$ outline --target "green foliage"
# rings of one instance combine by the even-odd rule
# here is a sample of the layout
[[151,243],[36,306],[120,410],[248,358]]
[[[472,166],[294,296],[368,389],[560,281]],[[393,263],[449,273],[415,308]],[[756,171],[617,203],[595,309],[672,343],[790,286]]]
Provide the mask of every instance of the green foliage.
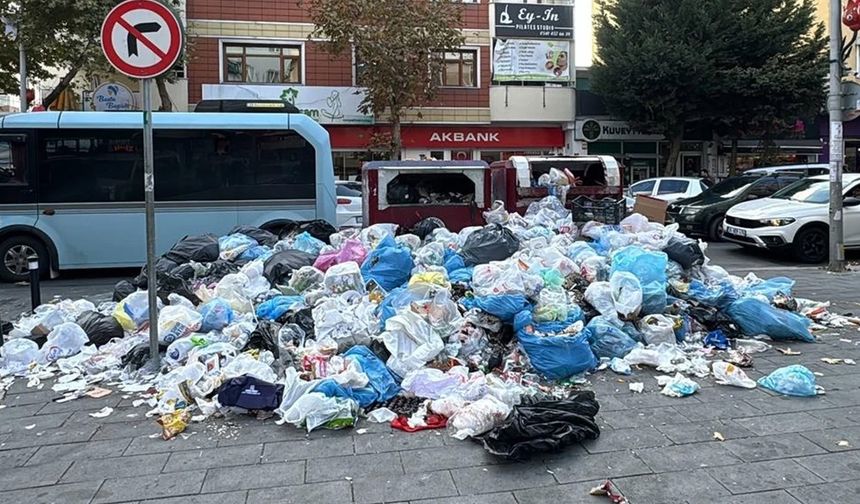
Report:
[[328,41],[323,45],[330,54],[348,56],[354,50],[356,60],[362,63],[360,84],[366,91],[366,96],[361,105],[362,112],[387,117],[394,129],[393,150],[399,155],[399,125],[403,111],[421,105],[434,96],[437,86],[435,78],[441,70],[441,62],[436,56],[442,52],[459,48],[465,41],[460,29],[461,2],[452,0],[305,0],[315,26],[310,38],[322,38]]
[[648,132],[664,134],[672,141],[680,141],[685,125],[696,124],[711,127],[716,134],[736,136],[770,133],[793,123],[796,118],[816,114],[824,103],[827,70],[826,41],[823,27],[815,22],[812,0],[603,0],[596,21],[597,59],[593,69],[593,89],[603,97],[611,113]]

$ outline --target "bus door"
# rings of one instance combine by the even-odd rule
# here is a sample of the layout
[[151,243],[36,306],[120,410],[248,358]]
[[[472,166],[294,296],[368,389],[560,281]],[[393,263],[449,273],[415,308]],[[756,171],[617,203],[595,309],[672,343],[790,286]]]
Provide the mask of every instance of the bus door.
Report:
[[28,155],[28,134],[2,134],[0,138],[0,225],[4,226],[13,225],[22,225],[31,226],[35,225],[38,215],[35,194],[35,171],[28,161],[33,157]]

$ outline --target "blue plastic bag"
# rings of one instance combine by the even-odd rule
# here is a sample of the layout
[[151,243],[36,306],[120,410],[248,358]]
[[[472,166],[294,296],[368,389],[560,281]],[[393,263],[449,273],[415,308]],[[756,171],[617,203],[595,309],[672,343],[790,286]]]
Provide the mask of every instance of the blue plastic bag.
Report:
[[716,284],[709,285],[695,279],[691,281],[687,296],[690,299],[698,302],[703,305],[723,309],[739,298],[739,296],[734,287],[729,281],[723,281]]
[[379,286],[388,291],[392,290],[403,285],[409,280],[414,264],[411,253],[408,248],[397,245],[392,235],[386,235],[377,246],[367,257],[361,267],[361,274],[365,281],[375,280]]
[[305,304],[303,296],[288,296],[280,295],[263,302],[257,307],[256,314],[259,319],[276,320],[295,307]]
[[621,329],[604,316],[596,316],[587,325],[585,331],[587,335],[588,342],[594,354],[600,358],[605,357],[610,358],[617,357],[622,358],[634,348],[636,347],[636,342]]
[[344,353],[344,357],[351,357],[358,362],[362,370],[368,377],[368,386],[360,389],[352,389],[352,393],[362,407],[366,407],[374,403],[387,401],[399,393],[400,387],[396,377],[374,353],[368,347],[359,345],[353,347]]
[[811,321],[805,317],[788,311],[776,308],[767,303],[755,298],[745,297],[734,302],[727,308],[726,312],[745,334],[751,336],[762,334],[769,336],[772,340],[798,340],[808,342],[815,342],[815,337],[810,333],[809,328]]
[[266,259],[272,255],[272,248],[262,245],[257,245],[247,249],[241,254],[239,258],[246,261],[252,261],[259,258]]
[[708,333],[705,337],[703,343],[705,347],[710,346],[716,348],[720,350],[726,350],[728,347],[728,342],[727,338],[725,334],[722,330],[718,329]]
[[198,310],[202,316],[201,332],[219,331],[232,322],[234,318],[234,313],[230,304],[226,301],[220,298],[216,298],[201,306]]
[[452,284],[457,283],[463,283],[467,284],[471,283],[474,271],[474,267],[465,267],[453,271],[449,273],[449,280]]
[[502,294],[500,295],[480,296],[472,298],[465,298],[460,301],[467,309],[478,308],[487,313],[497,317],[505,323],[510,323],[519,312],[532,308],[527,298],[521,294]]
[[801,365],[791,365],[777,369],[768,375],[759,379],[757,383],[763,387],[778,393],[791,396],[806,397],[816,396],[816,383],[815,375],[807,368]]
[[230,261],[238,258],[247,250],[258,245],[257,241],[246,235],[237,233],[232,235],[221,236],[218,241],[219,245],[219,256],[222,260],[226,260]]
[[446,247],[444,254],[443,264],[446,271],[450,274],[455,271],[466,267],[465,263],[462,257],[451,249]]
[[683,316],[681,319],[681,324],[677,327],[674,330],[675,335],[677,343],[681,343],[685,341],[686,336],[690,329],[690,322],[689,317]]
[[549,334],[561,333],[571,325],[581,320],[584,320],[584,316],[581,308],[577,305],[569,305],[567,319],[563,321],[556,321],[534,322],[533,323],[534,328],[539,332]]
[[514,322],[514,328],[519,342],[528,357],[532,367],[548,379],[559,380],[588,371],[596,367],[598,362],[583,334],[573,336],[553,335],[542,336],[534,333],[535,327],[530,311],[525,310],[516,315]]
[[317,256],[325,245],[324,242],[314,237],[305,231],[298,235],[296,237],[292,248],[298,250]]
[[795,281],[785,277],[775,277],[744,289],[743,294],[748,296],[757,295],[764,295],[769,301],[773,301],[776,294],[781,293],[790,296],[795,283]]
[[642,285],[658,282],[664,285],[667,281],[666,270],[668,262],[668,258],[666,254],[662,252],[648,251],[638,246],[629,246],[623,248],[612,256],[612,262],[611,273],[618,271],[624,271],[632,273],[639,279]]
[[356,400],[356,398],[353,393],[352,389],[344,387],[333,379],[324,379],[311,390],[313,392],[318,392],[328,397],[338,397]]
[[389,292],[379,305],[377,312],[380,320],[381,329],[385,327],[385,323],[388,319],[396,314],[397,310],[408,306],[414,301],[420,299],[419,295],[409,290],[407,287],[403,286]]

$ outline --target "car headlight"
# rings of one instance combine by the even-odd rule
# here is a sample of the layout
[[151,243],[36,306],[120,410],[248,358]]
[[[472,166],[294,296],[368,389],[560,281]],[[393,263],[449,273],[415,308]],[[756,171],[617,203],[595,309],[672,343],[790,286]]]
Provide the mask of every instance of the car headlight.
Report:
[[793,218],[777,218],[773,219],[763,219],[758,221],[768,226],[776,227],[785,226],[793,223],[796,220]]
[[681,214],[684,215],[692,215],[697,213],[700,209],[700,207],[691,206],[687,206],[682,209]]

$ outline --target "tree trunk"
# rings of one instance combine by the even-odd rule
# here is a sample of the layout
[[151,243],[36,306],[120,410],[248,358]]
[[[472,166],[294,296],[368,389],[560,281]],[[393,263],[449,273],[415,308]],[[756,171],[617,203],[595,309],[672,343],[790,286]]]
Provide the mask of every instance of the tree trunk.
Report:
[[56,101],[60,94],[68,87],[79,71],[79,66],[74,66],[69,71],[60,81],[56,87],[50,92],[48,96],[43,99],[42,105],[47,109],[52,103]]
[[155,80],[161,104],[158,111],[162,111],[173,112],[173,104],[166,86],[166,83],[164,77],[156,77]]
[[735,176],[737,173],[738,144],[738,139],[734,136],[731,141],[731,149],[729,169],[729,176]]
[[401,160],[402,156],[401,120],[399,114],[392,114],[391,119],[391,138],[392,160]]
[[670,149],[667,161],[664,170],[664,176],[674,176],[678,158],[679,158],[683,136],[683,127],[680,130],[671,134],[670,139]]

